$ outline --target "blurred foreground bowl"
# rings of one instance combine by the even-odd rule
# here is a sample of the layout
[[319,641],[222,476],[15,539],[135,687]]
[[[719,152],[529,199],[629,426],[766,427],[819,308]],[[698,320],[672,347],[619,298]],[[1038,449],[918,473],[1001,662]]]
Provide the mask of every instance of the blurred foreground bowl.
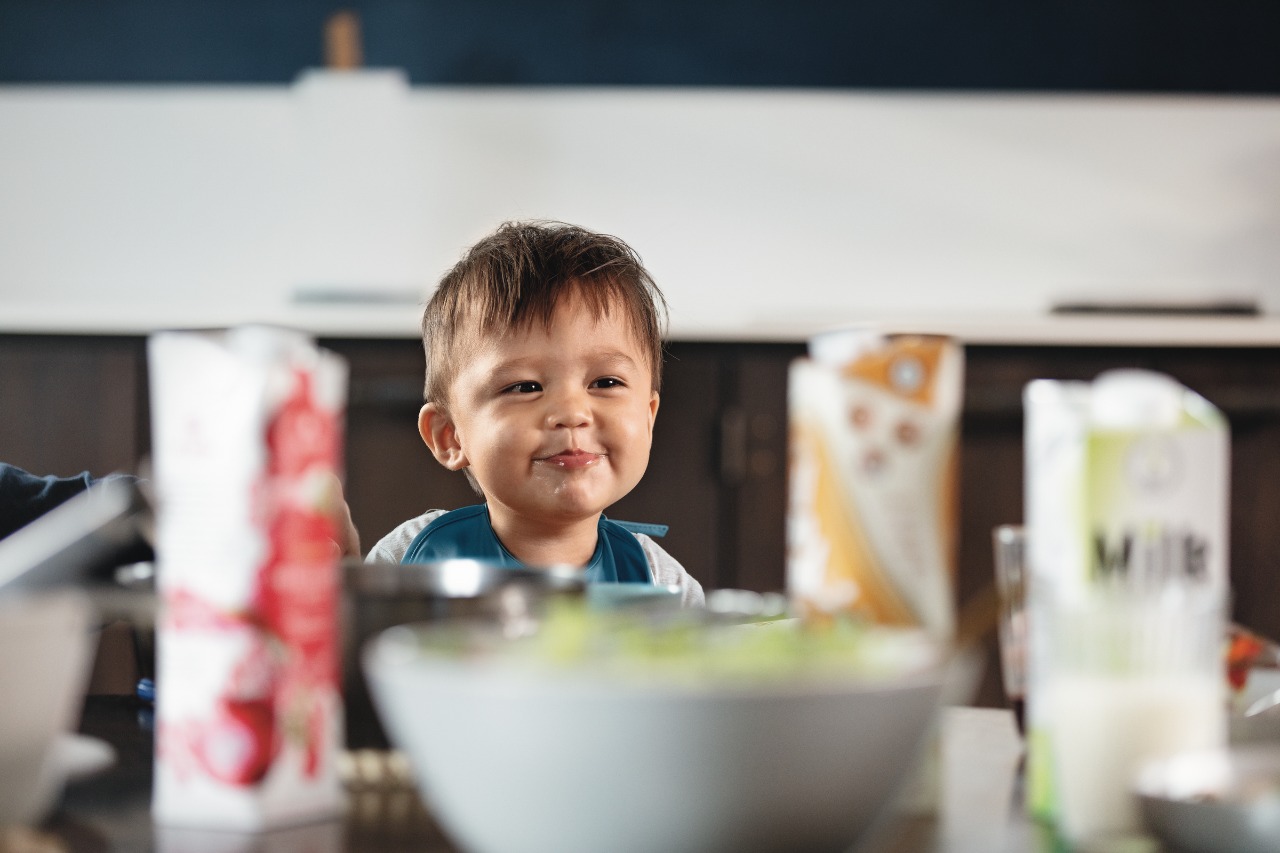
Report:
[[0,598],[0,692],[5,698],[0,704],[0,820],[0,825],[37,823],[49,812],[61,791],[63,776],[58,764],[55,747],[59,738],[73,729],[83,701],[94,646],[90,631],[91,608],[86,598],[72,591],[7,596]]
[[[403,626],[383,633],[366,648],[364,662],[376,703],[392,741],[408,755],[427,807],[463,848],[481,853],[695,851],[846,850],[866,832],[904,783],[947,695],[949,672],[940,649],[930,649],[931,663],[908,675],[835,673],[789,678],[775,669],[766,679],[702,678],[688,672],[669,679],[650,670],[627,673],[591,665],[547,666],[497,653],[475,653],[439,626]],[[794,625],[722,628],[728,631],[796,630]]]
[[1168,848],[1179,853],[1272,853],[1280,849],[1280,746],[1249,745],[1222,750],[1185,753],[1149,764],[1140,771],[1135,787],[1143,818],[1151,832],[1163,841]]

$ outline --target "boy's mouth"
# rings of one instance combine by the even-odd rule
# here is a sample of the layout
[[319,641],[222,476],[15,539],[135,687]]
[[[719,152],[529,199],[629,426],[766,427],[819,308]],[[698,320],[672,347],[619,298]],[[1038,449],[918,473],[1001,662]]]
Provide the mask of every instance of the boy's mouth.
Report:
[[537,461],[567,469],[576,469],[586,467],[596,463],[603,455],[578,449],[570,449],[537,459]]

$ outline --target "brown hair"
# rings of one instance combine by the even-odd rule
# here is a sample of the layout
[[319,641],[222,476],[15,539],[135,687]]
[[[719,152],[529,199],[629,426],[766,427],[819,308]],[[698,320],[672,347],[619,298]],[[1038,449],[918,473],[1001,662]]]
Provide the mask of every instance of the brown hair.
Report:
[[539,322],[549,326],[557,304],[568,295],[579,298],[597,318],[619,309],[650,361],[654,391],[660,387],[666,314],[666,301],[634,249],[618,238],[560,222],[507,222],[468,250],[460,261],[443,277],[423,313],[422,328],[426,363],[425,400],[447,407],[448,390],[469,349],[483,336],[508,332]]

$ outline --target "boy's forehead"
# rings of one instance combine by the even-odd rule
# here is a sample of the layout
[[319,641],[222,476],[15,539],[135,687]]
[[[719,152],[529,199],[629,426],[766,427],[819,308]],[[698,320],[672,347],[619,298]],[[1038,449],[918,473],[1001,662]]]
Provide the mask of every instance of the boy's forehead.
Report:
[[547,336],[540,323],[505,334],[491,334],[477,337],[459,361],[458,380],[470,381],[493,374],[546,369],[556,364],[601,371],[635,371],[652,382],[654,377],[650,355],[624,325],[617,329],[618,334],[594,335],[589,332],[554,338]]
[[496,348],[506,348],[518,343],[524,345],[535,343],[554,330],[569,325],[582,325],[592,332],[603,327],[610,332],[619,347],[629,348],[644,356],[648,355],[641,336],[625,313],[616,309],[599,312],[584,300],[573,295],[557,300],[548,323],[535,314],[528,314],[517,319],[493,317],[485,318],[473,313],[459,330],[458,341],[473,353]]
[[646,366],[649,362],[649,355],[639,338],[624,317],[569,316],[558,313],[549,326],[536,319],[507,327],[490,329],[487,333],[477,333],[473,339],[472,353],[516,357],[544,354],[549,346],[557,347],[557,351],[572,351],[580,354],[604,357],[624,357]]

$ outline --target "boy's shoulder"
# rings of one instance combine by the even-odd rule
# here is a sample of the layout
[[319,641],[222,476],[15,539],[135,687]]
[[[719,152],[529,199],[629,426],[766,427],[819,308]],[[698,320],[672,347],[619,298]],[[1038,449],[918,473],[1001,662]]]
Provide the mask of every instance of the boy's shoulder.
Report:
[[432,509],[420,515],[403,522],[379,540],[370,550],[365,559],[366,563],[380,562],[400,563],[409,547],[418,534],[434,521],[450,511],[442,509]]
[[705,605],[705,593],[700,583],[673,557],[647,534],[639,533],[634,536],[639,542],[651,569],[653,583],[665,586],[679,586],[681,590],[681,604],[687,607],[700,607]]
[[446,528],[453,525],[466,523],[481,515],[487,516],[488,509],[486,504],[475,504],[449,511],[445,510],[431,510],[422,517],[432,516],[422,530],[429,529],[433,531]]

